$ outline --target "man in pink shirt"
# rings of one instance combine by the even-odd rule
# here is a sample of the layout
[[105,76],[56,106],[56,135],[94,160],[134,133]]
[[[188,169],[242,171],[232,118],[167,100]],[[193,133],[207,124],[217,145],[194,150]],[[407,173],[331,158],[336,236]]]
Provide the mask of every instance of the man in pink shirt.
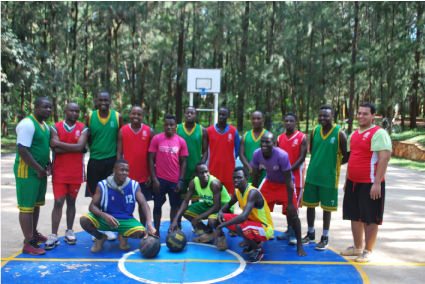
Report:
[[152,181],[152,194],[154,202],[153,216],[157,235],[159,238],[159,231],[162,213],[162,206],[166,201],[166,193],[168,195],[171,208],[170,213],[170,220],[174,219],[177,213],[178,209],[182,202],[180,191],[183,189],[184,177],[186,173],[186,158],[189,154],[185,140],[176,134],[176,117],[168,114],[164,118],[164,132],[153,137],[148,152],[149,169]]

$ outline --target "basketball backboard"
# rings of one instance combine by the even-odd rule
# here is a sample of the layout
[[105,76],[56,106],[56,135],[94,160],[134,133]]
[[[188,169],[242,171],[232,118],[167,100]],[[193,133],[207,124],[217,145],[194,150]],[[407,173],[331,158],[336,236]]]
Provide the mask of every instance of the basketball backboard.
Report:
[[188,68],[187,73],[187,93],[199,93],[203,90],[208,93],[221,93],[221,69],[204,69]]

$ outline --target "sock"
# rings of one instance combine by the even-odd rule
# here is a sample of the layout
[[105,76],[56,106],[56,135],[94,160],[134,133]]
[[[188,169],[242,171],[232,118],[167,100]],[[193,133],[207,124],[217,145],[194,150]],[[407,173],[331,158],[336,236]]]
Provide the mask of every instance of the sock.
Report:
[[93,234],[93,235],[97,240],[101,240],[102,239],[102,235],[103,235],[100,231],[96,230]]
[[308,227],[308,231],[309,233],[313,233],[315,231],[314,228],[315,227]]
[[323,236],[327,237],[329,233],[329,230],[323,230]]

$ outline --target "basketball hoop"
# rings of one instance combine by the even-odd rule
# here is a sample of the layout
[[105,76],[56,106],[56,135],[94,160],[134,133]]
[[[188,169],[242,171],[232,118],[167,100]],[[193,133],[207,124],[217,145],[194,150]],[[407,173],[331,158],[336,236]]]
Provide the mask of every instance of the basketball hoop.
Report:
[[205,102],[206,99],[207,92],[206,88],[202,88],[200,91],[201,97]]

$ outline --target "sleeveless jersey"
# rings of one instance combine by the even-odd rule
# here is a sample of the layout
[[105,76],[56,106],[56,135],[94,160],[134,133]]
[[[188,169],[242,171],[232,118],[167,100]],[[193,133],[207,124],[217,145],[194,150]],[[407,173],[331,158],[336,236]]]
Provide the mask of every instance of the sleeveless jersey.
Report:
[[233,171],[235,167],[235,140],[236,128],[229,124],[229,131],[225,133],[221,134],[217,132],[214,125],[207,128],[209,140],[209,165],[210,173],[218,178],[222,182],[233,182]]
[[[56,154],[54,155],[52,171],[52,182],[64,183],[69,184],[76,184],[85,182],[84,158],[84,154],[81,152],[71,152],[63,154]],[[64,121],[55,123],[54,127],[57,132],[60,141],[69,144],[77,144],[78,140],[82,133],[85,126],[83,123],[77,122],[75,126],[70,132],[64,124]]]
[[135,133],[129,124],[126,125],[121,128],[122,133],[123,151],[123,157],[129,164],[129,178],[135,180],[140,183],[144,183],[150,175],[148,165],[148,152],[150,141],[150,127],[144,124],[143,123],[139,132]]
[[[247,219],[256,222],[261,223],[265,230],[267,240],[272,236],[274,232],[272,219],[269,208],[265,199],[262,196],[264,204],[262,208],[256,208],[255,206]],[[249,194],[251,190],[257,190],[261,195],[261,192],[256,188],[249,184],[248,189],[246,189],[243,196],[239,190],[240,189],[236,189],[236,195],[241,209],[243,210],[247,203]]]
[[322,132],[322,126],[320,125],[313,130],[313,149],[307,173],[306,182],[310,183],[317,186],[328,188],[338,188],[339,177],[342,158],[342,154],[340,150],[340,146],[339,135],[340,127],[335,124],[325,137]]
[[189,153],[189,155],[186,159],[186,172],[185,179],[191,180],[192,176],[195,171],[195,167],[198,162],[201,161],[202,153],[202,142],[203,138],[202,129],[201,125],[195,123],[195,124],[190,133],[186,130],[184,123],[177,125],[177,135],[183,138],[186,142]]
[[136,198],[136,193],[139,186],[139,183],[133,180],[130,180],[129,184],[123,189],[124,195],[107,186],[107,181],[106,179],[99,182],[98,185],[101,191],[101,211],[107,213],[116,218],[123,219],[127,219],[134,218],[133,213],[135,208]]
[[91,136],[89,143],[90,151],[90,158],[98,160],[110,158],[116,156],[117,138],[119,127],[119,113],[113,110],[109,110],[109,114],[107,118],[104,119],[99,116],[99,111],[98,110],[91,112],[89,119],[89,124],[88,126],[90,130]]
[[[349,174],[348,178],[352,181],[358,183],[374,183],[375,181],[377,162],[378,164],[378,156],[377,152],[371,151],[372,139],[374,135],[380,128],[378,125],[360,134],[359,129],[354,132],[351,137],[350,144],[350,158],[348,164],[348,168]],[[386,180],[384,177],[382,181]]]
[[[202,189],[199,177],[196,176],[193,180],[194,180],[195,189],[198,193],[201,199],[205,202],[210,206],[212,207],[214,205],[213,202],[213,193],[210,188],[210,187],[211,182],[218,179],[211,175],[210,174],[208,183],[206,187]],[[223,184],[222,186],[221,195],[221,207],[225,204],[229,202],[231,198]],[[233,212],[234,206],[234,204],[231,209]]]
[[[49,146],[50,136],[50,132],[49,128],[45,122],[43,122],[44,127],[42,128],[40,124],[36,118],[32,114],[26,118],[30,119],[34,124],[35,130],[29,151],[35,160],[42,168],[46,167],[50,160],[50,150]],[[28,178],[28,176],[37,176],[37,171],[32,168],[25,163],[20,156],[18,150],[18,144],[16,147],[16,156],[15,160],[14,169],[15,173],[18,178]]]
[[[263,130],[259,137],[256,140],[255,138],[253,130],[251,130],[245,133],[244,137],[245,157],[247,158],[248,162],[251,162],[253,155],[254,151],[260,148],[260,140],[264,133],[269,132],[265,129],[263,129]],[[266,175],[266,171],[264,170],[260,170],[260,174],[259,183],[260,185],[263,179],[264,179]],[[251,174],[249,177],[249,182],[253,181],[252,180]]]
[[[292,166],[299,158],[301,146],[303,140],[306,135],[299,131],[297,131],[288,138],[285,133],[278,136],[278,140],[279,148],[287,152],[289,156],[289,160]],[[292,172],[295,178],[294,187],[299,188],[303,188],[304,183],[305,167],[305,161],[299,166],[300,167]]]

